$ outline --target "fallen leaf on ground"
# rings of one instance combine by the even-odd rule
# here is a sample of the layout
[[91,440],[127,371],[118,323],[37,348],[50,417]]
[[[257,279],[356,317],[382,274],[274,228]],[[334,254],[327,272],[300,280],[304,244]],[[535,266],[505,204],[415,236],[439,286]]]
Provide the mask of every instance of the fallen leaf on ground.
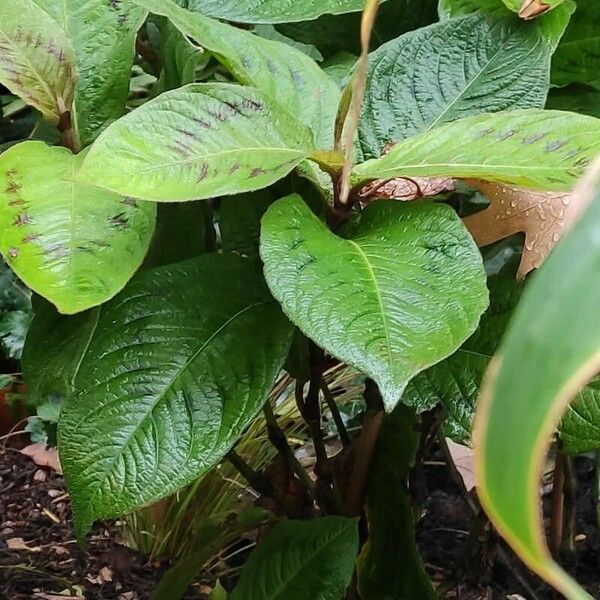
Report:
[[62,470],[56,449],[52,448],[48,448],[44,445],[39,443],[34,443],[23,448],[20,452],[26,456],[30,457],[37,465],[50,468],[62,475]]
[[41,548],[37,546],[30,546],[25,542],[23,538],[19,537],[14,538],[6,539],[6,543],[9,550],[22,550],[30,552],[40,552]]
[[558,192],[543,192],[483,181],[469,181],[468,183],[482,192],[490,201],[489,207],[464,219],[465,225],[479,246],[484,246],[518,233],[525,233],[525,240],[522,256],[517,275],[518,280],[524,278],[527,273],[540,265],[568,228],[579,212],[576,208],[572,193]]
[[456,443],[449,438],[446,438],[448,449],[453,460],[454,464],[464,483],[467,491],[471,491],[475,486],[474,460],[473,449]]

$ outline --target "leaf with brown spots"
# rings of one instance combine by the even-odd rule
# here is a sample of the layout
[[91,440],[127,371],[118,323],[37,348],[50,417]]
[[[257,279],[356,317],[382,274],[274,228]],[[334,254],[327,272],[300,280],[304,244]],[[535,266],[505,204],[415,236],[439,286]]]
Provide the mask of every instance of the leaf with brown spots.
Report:
[[525,241],[521,261],[516,277],[522,279],[529,272],[540,265],[574,219],[577,213],[572,202],[572,195],[568,192],[545,192],[482,181],[468,181],[490,199],[490,207],[464,219],[465,224],[479,246],[484,246],[518,233],[525,233]]
[[14,146],[0,156],[0,251],[11,268],[29,287],[52,302],[63,313],[72,314],[102,303],[120,291],[142,262],[148,248],[154,228],[155,206],[149,203],[138,203],[108,191],[80,182],[73,182],[73,176],[84,158],[84,154],[74,155],[64,148],[47,146],[41,142],[28,141]]
[[163,94],[115,122],[102,133],[90,149],[78,176],[81,180],[131,197],[164,202],[196,200],[262,189],[283,178],[308,155],[313,146],[313,138],[310,130],[256,89],[246,86],[222,83],[191,84]]
[[478,179],[548,191],[568,191],[600,151],[600,119],[568,112],[534,109],[528,109],[476,115],[445,124],[398,142],[385,156],[364,162],[355,168],[353,184],[357,185],[375,179],[392,179],[400,177],[450,177],[462,179]]
[[54,20],[32,0],[13,0],[0,3],[0,82],[13,93],[40,111],[46,119],[53,124],[57,124],[62,114],[71,110],[75,84],[77,79],[73,51],[65,34]]

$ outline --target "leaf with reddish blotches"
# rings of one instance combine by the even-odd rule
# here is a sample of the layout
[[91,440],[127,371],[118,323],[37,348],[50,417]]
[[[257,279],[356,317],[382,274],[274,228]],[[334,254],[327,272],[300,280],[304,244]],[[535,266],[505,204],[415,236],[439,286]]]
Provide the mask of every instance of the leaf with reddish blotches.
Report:
[[468,182],[486,195],[490,201],[490,207],[464,219],[465,224],[479,246],[484,246],[517,233],[525,233],[525,240],[521,262],[516,277],[522,279],[529,272],[541,264],[579,212],[576,208],[577,202],[572,202],[573,194],[566,192],[545,192],[477,180]]

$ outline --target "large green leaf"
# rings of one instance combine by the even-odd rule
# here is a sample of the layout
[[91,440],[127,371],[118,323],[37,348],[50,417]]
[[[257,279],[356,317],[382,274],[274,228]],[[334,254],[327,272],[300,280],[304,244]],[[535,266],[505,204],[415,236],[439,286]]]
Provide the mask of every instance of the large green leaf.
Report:
[[568,112],[530,109],[478,115],[445,124],[400,142],[385,156],[367,161],[354,169],[355,181],[417,176],[449,176],[459,178],[474,178],[507,183],[538,189],[553,190],[570,189],[589,163],[600,151],[600,119]]
[[362,11],[366,0],[190,0],[187,7],[191,10],[209,16],[229,21],[247,23],[284,23],[316,19],[320,15],[331,14],[335,15],[352,12]]
[[0,82],[12,92],[37,109],[53,124],[57,124],[63,114],[71,110],[75,84],[77,78],[73,50],[65,34],[53,19],[32,0],[16,0],[0,3]]
[[598,25],[600,18],[600,7],[597,2],[579,1],[577,5],[577,9],[554,56],[552,66],[552,82],[557,85],[566,85],[572,83],[582,83],[600,89],[600,29]]
[[537,22],[527,22],[514,18],[492,19],[480,13],[438,23],[404,35],[384,45],[371,54],[363,113],[359,129],[360,148],[365,157],[378,157],[388,143],[399,141],[443,123],[480,113],[520,108],[543,107],[549,86],[550,61],[553,49]]
[[284,43],[265,39],[243,30],[182,8],[171,0],[134,0],[154,13],[168,17],[179,30],[196,41],[213,54],[241,83],[255,86],[312,130],[318,147],[329,149],[333,143],[334,122],[341,92],[335,82],[323,72],[315,62],[301,51]]
[[487,292],[481,258],[473,241],[451,208],[424,202],[411,205],[389,202],[374,202],[363,212],[359,223],[346,228],[343,238],[334,235],[313,214],[300,197],[293,195],[280,200],[270,207],[263,219],[261,238],[261,254],[269,287],[291,320],[308,336],[332,354],[363,371],[378,383],[387,409],[391,410],[399,400],[408,381],[419,372],[449,355],[472,333],[487,304]]
[[87,184],[73,181],[74,174],[81,164],[84,155],[74,155],[64,148],[47,146],[43,142],[29,141],[14,146],[0,156],[0,251],[16,274],[32,289],[54,303],[61,312],[69,314],[81,311],[104,302],[120,291],[142,262],[148,248],[154,228],[155,205],[139,202]]
[[348,518],[331,516],[314,520],[281,522],[262,540],[246,562],[239,582],[231,595],[230,600],[339,600],[343,595],[352,577],[358,544],[357,520]]
[[88,145],[108,123],[120,117],[124,112],[129,89],[130,71],[134,56],[134,46],[136,33],[145,17],[145,11],[131,0],[108,1],[104,0],[32,0],[56,20],[67,36],[74,50],[79,79],[76,86],[74,108],[71,116],[82,147]]
[[192,84],[163,94],[114,123],[104,131],[90,149],[79,174],[80,179],[129,196],[158,201],[176,201],[206,198],[263,188],[283,177],[305,158],[312,145],[311,132],[254,88],[225,83]]
[[254,262],[238,256],[209,254],[198,258],[143,273],[133,280],[118,297],[103,306],[75,376],[75,396],[65,404],[60,421],[60,453],[72,500],[77,534],[82,537],[95,519],[121,515],[173,493],[219,462],[259,411],[291,345],[292,328],[271,297]]
[[418,423],[413,410],[399,404],[391,414],[386,416],[382,426],[370,471],[367,499],[368,538],[361,551],[357,564],[358,586],[362,600],[434,600],[438,597],[427,575],[415,539],[415,517],[406,483],[409,470],[414,464],[415,455],[419,445]]
[[479,492],[484,508],[498,529],[530,567],[552,584],[570,600],[591,599],[551,558],[545,542],[540,506],[539,485],[545,454],[551,435],[568,403],[588,380],[598,372],[600,352],[600,287],[597,276],[600,268],[600,191],[596,190],[592,203],[580,220],[549,256],[525,291],[498,352],[488,370],[478,407],[474,435]]
[[545,14],[543,11],[554,9],[567,0],[501,0],[508,8],[514,12],[520,13],[526,7],[531,5],[535,6],[539,6],[539,12],[532,17],[535,18],[541,18],[537,15]]

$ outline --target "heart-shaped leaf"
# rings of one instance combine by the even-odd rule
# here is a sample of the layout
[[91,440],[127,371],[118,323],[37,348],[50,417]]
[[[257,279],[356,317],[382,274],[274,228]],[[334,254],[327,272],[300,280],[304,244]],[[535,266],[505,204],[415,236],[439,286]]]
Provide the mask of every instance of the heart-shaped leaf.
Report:
[[351,580],[358,548],[358,538],[357,523],[355,519],[331,516],[314,520],[281,522],[271,530],[248,558],[238,584],[231,596],[231,600],[340,600]]
[[312,145],[312,137],[310,131],[255,89],[232,84],[215,83],[211,84],[193,84],[165,93],[122,118],[104,131],[90,149],[79,175],[80,179],[126,195],[157,201],[191,200],[243,192],[263,188],[282,178],[306,157]]
[[367,161],[355,168],[354,175],[357,182],[373,179],[388,179],[417,176],[445,176],[480,179],[514,184],[520,186],[546,190],[569,190],[582,174],[588,164],[600,151],[600,119],[568,112],[530,109],[472,116],[446,124],[398,143],[385,156]]
[[184,9],[172,0],[134,0],[139,4],[154,13],[165,16],[184,34],[190,37],[215,56],[234,76],[241,83],[254,86],[312,130],[317,147],[329,150],[333,145],[334,122],[341,93],[339,87],[314,61],[301,51],[282,42],[265,39],[239,28],[234,27],[194,12]]
[[334,235],[313,214],[300,197],[293,195],[280,200],[270,207],[263,219],[261,238],[261,254],[269,287],[291,320],[308,336],[335,356],[363,371],[378,383],[387,409],[391,410],[399,400],[408,381],[419,372],[449,355],[473,332],[487,303],[487,291],[482,261],[474,243],[453,210],[448,207],[424,202],[410,205],[381,201],[369,205],[362,214],[360,222],[344,231],[345,239]]
[[359,130],[360,149],[365,157],[379,157],[389,142],[396,142],[444,123],[480,113],[522,108],[540,108],[544,106],[549,85],[550,63],[553,49],[537,22],[525,22],[514,18],[492,19],[479,13],[438,23],[406,34],[385,44],[371,54],[364,107]]
[[141,264],[149,245],[154,228],[155,206],[133,200],[82,182],[74,182],[73,178],[84,156],[74,155],[64,148],[48,146],[41,142],[29,141],[12,147],[0,156],[0,251],[16,274],[32,289],[52,302],[63,313],[75,313],[102,303],[119,292]]
[[121,515],[177,491],[220,461],[260,410],[289,350],[293,329],[269,294],[256,264],[240,256],[208,254],[198,258],[146,272],[134,279],[119,296],[102,307],[75,376],[75,396],[64,404],[59,426],[60,454],[72,499],[77,535],[82,537],[95,519]]
[[73,47],[79,78],[75,91],[75,99],[71,117],[82,147],[87,146],[107,124],[124,114],[129,89],[130,71],[134,56],[135,36],[146,15],[145,11],[130,0],[109,1],[105,0],[32,0],[56,20]]
[[77,78],[73,50],[65,34],[54,20],[32,0],[16,0],[0,3],[0,82],[12,92],[40,111],[49,122],[57,124],[61,116],[71,109],[75,84]]

